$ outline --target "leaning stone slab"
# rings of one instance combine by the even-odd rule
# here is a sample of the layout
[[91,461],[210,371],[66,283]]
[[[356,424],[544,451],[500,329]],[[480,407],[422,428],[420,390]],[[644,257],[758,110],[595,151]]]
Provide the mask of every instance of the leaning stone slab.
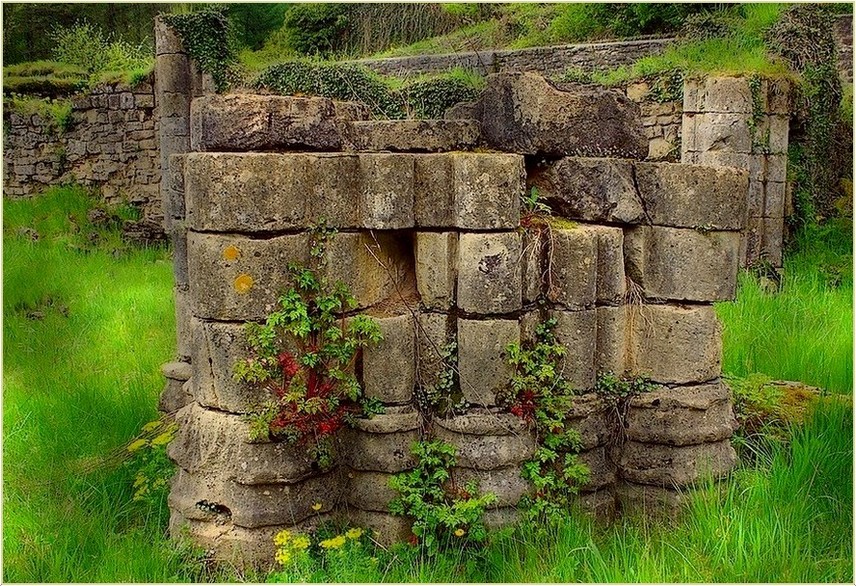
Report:
[[357,116],[361,120],[368,116],[355,107],[337,108],[333,101],[323,97],[303,97],[243,94],[209,95],[194,99],[191,104],[192,151],[231,151],[298,150],[338,151],[343,145],[341,125],[345,117]]
[[513,368],[506,362],[506,349],[509,344],[518,343],[520,339],[519,325],[517,320],[472,320],[458,319],[458,367],[461,392],[465,400],[475,405],[488,406],[496,405],[496,395],[507,387],[513,373]]
[[748,171],[725,168],[707,167],[674,163],[647,163],[639,162],[634,164],[639,192],[651,222],[656,225],[692,228],[703,228],[707,230],[742,230],[745,224],[748,178]]
[[721,327],[712,306],[642,305],[630,307],[628,318],[633,325],[631,334],[629,363],[634,373],[650,377],[653,381],[665,384],[681,384],[711,381],[720,376],[722,350],[721,337]]
[[488,76],[486,88],[479,97],[477,109],[482,128],[482,139],[489,146],[500,150],[531,155],[551,155],[613,156],[624,158],[643,159],[647,154],[647,141],[643,133],[638,107],[620,92],[582,86],[554,84],[534,73],[507,72]]
[[635,186],[632,163],[626,160],[602,158],[565,157],[553,162],[539,164],[527,178],[528,187],[536,189],[540,199],[559,215],[568,219],[594,222],[643,223],[645,219],[645,212]]
[[393,317],[373,318],[380,328],[383,339],[378,343],[363,349],[363,385],[366,396],[375,398],[385,403],[393,403],[397,404],[410,402],[416,382],[416,371],[415,326],[413,317],[410,313]]
[[735,295],[741,236],[739,232],[703,232],[695,230],[654,226],[638,226],[626,229],[624,243],[627,275],[641,287],[646,298],[683,301],[698,301],[707,302],[733,299]]
[[626,442],[623,446],[619,461],[622,477],[632,482],[668,488],[683,487],[709,476],[717,478],[729,472],[736,462],[736,454],[729,439],[717,442],[677,447],[631,441]]
[[471,120],[369,120],[365,121],[355,121],[342,126],[346,134],[344,149],[365,152],[385,151],[404,152],[441,152],[471,150],[478,144],[479,136],[478,122]]
[[467,312],[483,314],[509,313],[520,309],[522,302],[522,281],[520,261],[522,255],[520,234],[513,232],[499,233],[461,233],[458,242],[458,262],[457,303],[459,308]]
[[711,384],[687,387],[663,388],[633,398],[626,419],[626,437],[632,441],[679,446],[715,442],[730,438],[738,425],[733,413],[729,389],[719,381]]
[[[527,431],[513,434],[491,435],[482,435],[462,433],[454,430],[457,426],[442,419],[435,419],[434,424],[434,433],[437,439],[450,443],[457,448],[457,463],[458,467],[480,470],[493,470],[510,466],[516,466],[529,458],[534,454],[536,446],[533,438]],[[485,415],[486,419],[493,416]]]
[[181,469],[194,474],[199,474],[246,485],[259,485],[283,483],[297,483],[313,474],[312,462],[307,456],[304,448],[282,442],[250,442],[249,423],[240,416],[204,408],[192,403],[176,414],[179,431],[168,449],[169,455]]

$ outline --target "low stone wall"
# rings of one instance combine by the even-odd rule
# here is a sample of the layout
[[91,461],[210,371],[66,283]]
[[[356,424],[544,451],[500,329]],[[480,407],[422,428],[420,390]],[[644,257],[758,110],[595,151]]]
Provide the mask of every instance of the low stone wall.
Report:
[[463,52],[435,55],[425,55],[379,59],[366,59],[354,61],[382,74],[402,76],[409,74],[437,73],[460,67],[478,72],[484,75],[504,71],[526,71],[537,72],[549,77],[561,74],[571,67],[587,71],[604,70],[631,64],[642,57],[661,53],[673,39],[641,39],[637,40],[542,47],[514,50],[492,50]]
[[683,107],[683,100],[657,100],[652,93],[650,85],[646,82],[638,82],[626,85],[623,89],[628,98],[639,105],[645,135],[648,140],[648,161],[680,162]]
[[38,115],[22,116],[13,111],[6,114],[5,126],[8,130],[4,138],[4,194],[11,196],[30,196],[49,186],[72,181],[98,188],[106,202],[127,202],[141,209],[143,221],[157,228],[162,221],[159,196],[160,170],[157,135],[158,119],[151,80],[132,88],[123,84],[103,85],[86,94],[74,96],[70,130],[61,133],[55,129],[52,121],[44,120]]
[[[580,458],[592,472],[578,499],[582,506],[598,512],[679,501],[678,491],[706,475],[720,476],[736,462],[729,440],[735,426],[728,391],[720,381],[721,338],[712,302],[733,298],[749,180],[745,170],[641,161],[648,149],[638,109],[620,92],[555,88],[537,75],[509,74],[489,77],[486,93],[466,110],[474,117],[436,121],[368,121],[362,107],[323,99],[240,95],[196,98],[190,106],[190,153],[170,156],[166,209],[174,214],[177,281],[188,283],[179,318],[179,353],[189,359],[164,369],[170,378],[162,404],[175,411],[180,431],[169,452],[180,468],[170,494],[172,532],[184,529],[223,560],[267,564],[273,561],[272,535],[284,528],[305,530],[332,516],[372,529],[383,542],[405,538],[409,520],[389,514],[389,476],[414,466],[408,447],[420,438],[439,438],[458,447],[455,481],[475,480],[499,497],[485,521],[498,526],[515,520],[518,501],[533,490],[519,473],[536,448],[533,430],[498,400],[513,375],[504,352],[509,343],[532,340],[537,323],[555,317],[557,340],[568,349],[563,373],[580,393],[566,415],[582,442]],[[378,321],[385,341],[364,351],[358,376],[365,392],[387,406],[384,414],[358,421],[342,440],[340,457],[331,469],[319,470],[299,445],[249,441],[248,423],[241,417],[269,396],[266,389],[234,381],[233,364],[248,354],[242,324],[263,319],[278,294],[289,286],[285,264],[309,262],[309,228],[321,218],[338,231],[327,244],[325,276],[346,282],[362,310]],[[658,390],[632,399],[622,424],[607,399],[593,391],[604,371],[648,376]],[[450,363],[456,374],[454,385],[469,405],[452,418],[425,411],[413,397],[436,384]],[[549,230],[533,230],[520,203],[533,186],[558,220]],[[439,350],[454,341],[454,357],[444,359]]]

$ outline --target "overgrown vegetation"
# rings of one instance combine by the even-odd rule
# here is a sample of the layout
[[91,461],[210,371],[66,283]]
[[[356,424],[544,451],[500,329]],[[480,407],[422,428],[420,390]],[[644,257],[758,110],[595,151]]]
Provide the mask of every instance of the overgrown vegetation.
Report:
[[235,60],[235,45],[234,32],[225,11],[217,8],[207,8],[202,10],[181,14],[171,14],[163,15],[164,21],[178,32],[189,55],[195,60],[202,71],[211,75],[218,91],[224,90],[228,84],[228,70]]
[[72,103],[67,99],[43,99],[15,94],[4,98],[4,108],[25,117],[36,115],[42,119],[54,133],[61,134],[69,130],[72,124]]

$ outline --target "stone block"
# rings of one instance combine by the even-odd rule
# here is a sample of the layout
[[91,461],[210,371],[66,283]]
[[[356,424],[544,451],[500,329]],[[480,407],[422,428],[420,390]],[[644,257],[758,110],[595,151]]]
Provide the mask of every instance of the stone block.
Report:
[[368,120],[354,122],[344,125],[346,136],[344,148],[362,152],[384,151],[405,152],[441,152],[471,150],[478,144],[479,136],[478,122],[471,120]]
[[630,365],[634,373],[650,377],[653,381],[665,384],[680,384],[711,381],[719,377],[722,357],[721,327],[711,306],[635,305],[629,307],[628,320],[632,320],[632,330],[630,338]]
[[362,167],[359,155],[332,154],[328,155],[302,155],[306,157],[303,175],[309,182],[309,189],[304,192],[304,198],[308,196],[310,216],[314,224],[323,218],[328,226],[341,229],[361,227],[361,205],[364,198],[361,189],[360,182],[354,179],[362,176]]
[[408,313],[394,317],[374,318],[380,328],[383,337],[382,341],[363,350],[363,384],[365,395],[386,403],[410,403],[416,382],[416,352],[415,348],[416,332],[413,316]]
[[771,155],[765,155],[766,172],[765,177],[766,182],[777,182],[784,183],[787,179],[786,169],[787,169],[787,154],[769,154]]
[[[420,435],[418,429],[382,434],[365,432],[357,430],[346,430],[344,441],[348,447],[347,462],[350,467],[356,470],[392,473],[397,473],[414,467],[416,463],[410,451],[413,444],[419,440]],[[380,418],[385,416],[376,414],[375,418]]]
[[515,525],[520,521],[520,511],[515,507],[501,507],[499,508],[490,508],[486,510],[483,517],[485,526],[488,530],[496,530]]
[[597,159],[566,157],[553,162],[540,164],[528,177],[528,187],[538,189],[539,199],[551,207],[554,212],[566,218],[595,222],[641,223],[645,220],[644,209],[635,187],[634,172],[631,162],[617,159]]
[[691,160],[686,160],[683,162],[705,166],[716,167],[731,167],[748,170],[750,181],[766,181],[766,167],[765,156],[757,154],[738,153],[723,151],[708,151],[698,153],[698,157]]
[[350,505],[364,511],[373,511],[385,513],[389,512],[389,503],[399,496],[399,492],[389,487],[389,481],[395,475],[381,472],[369,472],[354,470],[350,470],[346,473],[345,492],[345,501]]
[[454,304],[455,300],[456,269],[457,259],[457,232],[416,232],[415,237],[415,266],[417,287],[423,306],[433,309],[446,310]]
[[174,154],[169,156],[169,167],[165,170],[166,178],[161,190],[163,194],[163,209],[164,217],[173,220],[182,220],[186,217],[185,200],[184,171],[185,154]]
[[[168,118],[184,118],[189,122],[190,105],[191,101],[190,96],[184,93],[164,92],[159,92],[156,96],[160,122]],[[187,133],[188,139],[191,134]]]
[[415,195],[414,208],[415,222],[418,227],[437,228],[450,228],[456,225],[454,213],[454,179],[455,175],[452,156],[445,154],[432,154],[415,157],[414,164],[414,177]]
[[749,182],[747,201],[747,225],[749,217],[757,217],[763,215],[765,204],[765,184],[761,181],[754,180]]
[[589,481],[579,487],[582,492],[590,492],[597,491],[614,484],[617,478],[617,470],[611,459],[609,446],[602,446],[587,450],[578,454],[578,461],[588,467],[589,471]]
[[616,511],[616,497],[613,489],[609,488],[593,492],[583,492],[576,496],[575,500],[581,512],[600,519],[608,519],[614,516]]
[[489,230],[518,228],[519,223],[520,197],[524,192],[525,176],[523,157],[519,155],[503,154],[480,154],[457,153],[453,155],[454,201],[454,218],[456,227],[467,229]]
[[[330,511],[341,497],[341,488],[331,474],[309,478],[297,484],[244,485],[204,475],[192,474],[180,469],[173,481],[169,499],[170,509],[189,519],[209,520],[218,515],[202,508],[197,504],[206,502],[222,511],[228,511],[224,516],[237,526],[251,528],[299,523],[318,514]],[[318,502],[323,505],[317,513],[312,506]]]
[[623,445],[619,461],[622,477],[632,482],[668,488],[677,488],[684,487],[707,477],[718,478],[729,472],[736,462],[736,454],[729,439],[717,442],[683,446],[672,446],[628,441]]
[[761,253],[763,257],[776,267],[782,266],[784,222],[782,218],[763,218],[763,231],[761,235]]
[[615,432],[615,421],[613,407],[597,393],[591,392],[574,397],[565,420],[565,425],[579,433],[581,441],[581,449],[588,451],[609,444]]
[[753,100],[748,78],[740,77],[707,77],[703,83],[703,110],[709,112],[737,113],[748,114],[753,113]]
[[645,298],[684,301],[716,301],[733,299],[736,292],[736,282],[739,259],[740,232],[702,232],[696,230],[655,226],[635,226],[625,231],[624,249],[627,275],[642,288]]
[[595,226],[594,228],[597,238],[596,302],[599,304],[614,305],[622,302],[626,292],[626,280],[624,262],[624,235],[622,229],[617,227]]
[[453,486],[461,490],[465,488],[468,483],[475,482],[478,487],[478,494],[484,495],[490,493],[494,494],[498,498],[491,507],[516,507],[523,496],[531,492],[532,486],[529,482],[521,477],[521,469],[515,465],[509,467],[492,470],[477,470],[468,468],[456,467],[452,469]]
[[192,146],[193,151],[255,151],[279,149],[330,151],[340,151],[343,145],[341,121],[331,99],[319,97],[305,97],[238,94],[219,95],[213,94],[194,99],[191,105]]
[[168,377],[164,388],[159,398],[158,405],[158,411],[172,415],[192,402],[193,398],[188,382],[174,379]]
[[664,138],[657,137],[650,140],[648,154],[646,158],[650,161],[661,161],[668,160],[676,149],[678,147],[675,143]]
[[136,93],[138,94],[134,94],[135,103],[138,108],[146,109],[150,109],[154,108],[155,104],[153,94]]
[[375,540],[382,545],[387,546],[407,541],[412,534],[411,523],[408,518],[374,511],[367,511],[351,508],[346,511],[346,517],[352,526],[369,529],[372,533]]
[[400,302],[399,293],[407,290],[412,284],[414,271],[411,240],[408,236],[389,232],[369,233],[337,233],[327,243],[325,274],[330,283],[340,281],[345,284],[358,303],[358,308],[365,308],[387,300]]
[[552,230],[552,244],[548,264],[548,299],[570,309],[579,309],[593,306],[597,298],[598,238],[599,231],[595,228],[582,225],[573,228]]
[[185,382],[191,378],[192,372],[191,366],[189,362],[179,361],[166,363],[161,366],[161,372],[165,378],[181,382]]
[[444,350],[449,343],[455,340],[453,333],[455,327],[447,314],[420,313],[417,322],[417,383],[420,388],[427,389],[436,385],[442,372],[448,367],[443,358]]
[[597,318],[595,309],[579,311],[549,311],[549,317],[557,319],[557,324],[554,332],[559,343],[567,348],[567,352],[564,358],[563,369],[563,374],[575,389],[583,390],[594,388],[596,373],[595,355],[596,347]]
[[761,215],[768,218],[783,218],[785,214],[785,205],[786,183],[768,181],[764,186],[764,205],[762,213],[755,215]]
[[497,394],[508,386],[514,369],[506,363],[506,349],[509,344],[518,343],[520,339],[519,325],[517,320],[487,320],[483,321],[458,319],[458,366],[461,391],[465,400],[475,405],[490,406],[495,404]]
[[[413,177],[414,171],[414,161],[412,156],[389,154],[374,154],[359,157],[360,175],[358,180],[361,184],[359,204],[360,224],[363,228],[384,230],[410,228],[414,227],[414,202],[415,198]],[[350,177],[352,181],[358,178]]]
[[214,478],[221,482],[227,481],[245,485],[295,484],[316,473],[312,462],[307,455],[304,447],[283,442],[265,442],[251,443],[249,437],[249,423],[241,416],[204,408],[192,402],[176,414],[179,431],[168,449],[168,454],[181,469],[192,474]]
[[[161,145],[166,144],[163,139],[165,136],[179,136],[188,137],[188,145],[190,137],[190,118],[186,115],[167,118],[162,118],[160,121]],[[153,149],[156,147],[153,140],[146,148],[142,144],[138,145],[140,149],[144,149],[148,148]],[[185,152],[189,148],[179,152]]]
[[487,314],[509,313],[520,309],[522,301],[522,280],[520,263],[521,253],[521,234],[514,232],[502,233],[464,233],[460,235],[458,243],[458,260],[457,303],[459,308],[467,312]]
[[753,145],[752,135],[749,125],[749,116],[741,113],[723,113],[707,112],[702,114],[695,114],[695,135],[693,139],[694,150],[702,152],[713,151],[720,151],[738,153],[751,153]]
[[729,389],[719,381],[711,384],[685,387],[669,388],[664,387],[632,398],[625,422],[626,437],[632,441],[680,446],[721,441],[730,438],[738,425],[733,413]]
[[647,154],[647,141],[643,135],[638,106],[620,92],[571,84],[554,84],[535,73],[506,72],[487,76],[487,86],[478,99],[482,139],[489,146],[503,151],[532,155],[561,156],[565,155],[602,156],[641,159]]
[[617,486],[616,496],[622,511],[631,514],[640,514],[648,517],[659,518],[677,518],[680,511],[685,501],[685,496],[680,492],[673,489],[628,482],[623,482]]
[[548,236],[540,230],[525,230],[522,235],[522,250],[520,264],[522,287],[522,300],[524,305],[535,302],[546,289],[546,268],[548,241]]
[[119,105],[120,109],[127,110],[135,108],[135,103],[134,94],[129,92],[124,92],[119,95]]
[[176,327],[176,354],[179,360],[187,361],[190,358],[192,346],[191,333],[191,326],[190,324],[192,316],[190,298],[187,285],[176,285],[173,290],[175,305]]
[[159,56],[174,53],[184,53],[185,51],[181,38],[177,31],[163,21],[162,16],[158,15],[154,20],[156,55]]
[[748,175],[745,171],[670,163],[635,163],[636,176],[639,192],[651,223],[658,225],[692,228],[702,227],[715,230],[742,230],[745,224]]
[[[234,236],[188,232],[188,262],[190,294],[193,314],[198,317],[224,321],[231,320],[262,320],[277,307],[278,296],[290,287],[290,279],[285,269],[289,263],[307,264],[309,253],[309,240],[306,234],[287,235],[263,240]],[[360,259],[340,253],[334,266],[341,269],[345,258],[349,264],[343,266],[361,266]],[[341,246],[332,250],[341,251]]]
[[628,309],[626,305],[614,307],[596,307],[596,335],[595,362],[597,372],[610,372],[614,374],[621,374],[627,369],[628,335],[628,326],[627,319]]
[[[504,428],[500,428],[497,434],[491,435],[464,433],[454,423],[456,417],[450,420],[434,419],[434,432],[436,439],[452,444],[457,448],[456,462],[458,467],[479,470],[495,470],[512,466],[517,467],[534,454],[536,447],[534,439],[528,432],[521,432],[508,434]],[[487,413],[482,416],[489,421],[498,415]],[[503,420],[499,419],[501,426]]]

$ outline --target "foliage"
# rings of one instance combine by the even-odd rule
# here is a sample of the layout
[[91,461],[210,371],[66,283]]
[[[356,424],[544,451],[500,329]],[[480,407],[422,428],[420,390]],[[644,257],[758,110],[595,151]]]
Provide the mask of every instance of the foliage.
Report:
[[626,401],[634,396],[654,390],[658,386],[643,376],[618,376],[610,372],[603,372],[597,378],[595,382],[595,392],[617,404]]
[[452,75],[442,75],[414,81],[403,86],[399,92],[407,107],[410,118],[442,119],[447,109],[458,103],[475,100],[479,92],[473,85],[466,80]]
[[210,8],[185,14],[171,14],[162,16],[165,22],[178,32],[188,53],[198,64],[202,71],[211,75],[218,92],[226,89],[228,69],[235,61],[235,51],[233,35],[228,18],[221,8]]
[[162,505],[166,502],[166,498],[169,490],[169,482],[175,471],[175,465],[168,457],[166,452],[168,444],[174,439],[178,427],[175,422],[158,419],[150,422],[143,426],[142,435],[129,444],[126,449],[130,455],[130,459],[124,463],[134,472],[134,479],[133,486],[134,490],[133,501],[146,501],[153,505]]
[[14,94],[4,100],[4,109],[8,112],[13,112],[26,117],[36,115],[49,124],[52,131],[58,134],[66,133],[72,127],[72,106],[70,101],[66,99],[44,99],[22,96]]
[[245,330],[252,356],[235,363],[235,379],[262,386],[272,393],[274,400],[252,416],[255,439],[277,439],[307,445],[310,456],[324,469],[333,464],[335,432],[358,416],[376,414],[378,405],[365,399],[354,371],[360,350],[381,340],[379,325],[369,317],[360,315],[346,319],[344,313],[357,307],[356,301],[342,282],[330,284],[322,274],[326,256],[325,242],[333,233],[320,226],[311,253],[316,266],[308,268],[291,263],[286,267],[293,287],[278,298],[279,309],[269,314],[264,324],[248,323]]
[[433,385],[419,385],[415,392],[415,397],[423,413],[432,413],[441,416],[450,416],[464,411],[469,407],[469,403],[465,400],[460,390],[457,366],[457,343],[453,341],[438,349],[442,366],[437,378],[437,382]]
[[307,3],[294,6],[286,15],[284,25],[289,32],[289,44],[299,53],[305,55],[320,55],[325,56],[331,54],[337,46],[337,41],[344,33],[348,25],[347,6],[343,4],[327,3]]
[[142,43],[136,46],[112,35],[106,34],[97,26],[85,21],[80,21],[72,26],[57,28],[52,35],[54,45],[52,53],[53,60],[82,68],[91,74],[107,71],[119,71],[149,67],[153,62],[153,49],[150,44]]
[[456,447],[440,441],[414,443],[411,450],[417,461],[416,468],[393,476],[390,480],[390,487],[399,492],[399,496],[389,504],[390,512],[397,515],[404,515],[413,518],[413,532],[430,553],[452,544],[469,545],[483,544],[487,538],[487,531],[483,522],[483,516],[487,507],[496,501],[496,495],[489,493],[480,495],[475,480],[459,487],[450,471],[456,465]]

